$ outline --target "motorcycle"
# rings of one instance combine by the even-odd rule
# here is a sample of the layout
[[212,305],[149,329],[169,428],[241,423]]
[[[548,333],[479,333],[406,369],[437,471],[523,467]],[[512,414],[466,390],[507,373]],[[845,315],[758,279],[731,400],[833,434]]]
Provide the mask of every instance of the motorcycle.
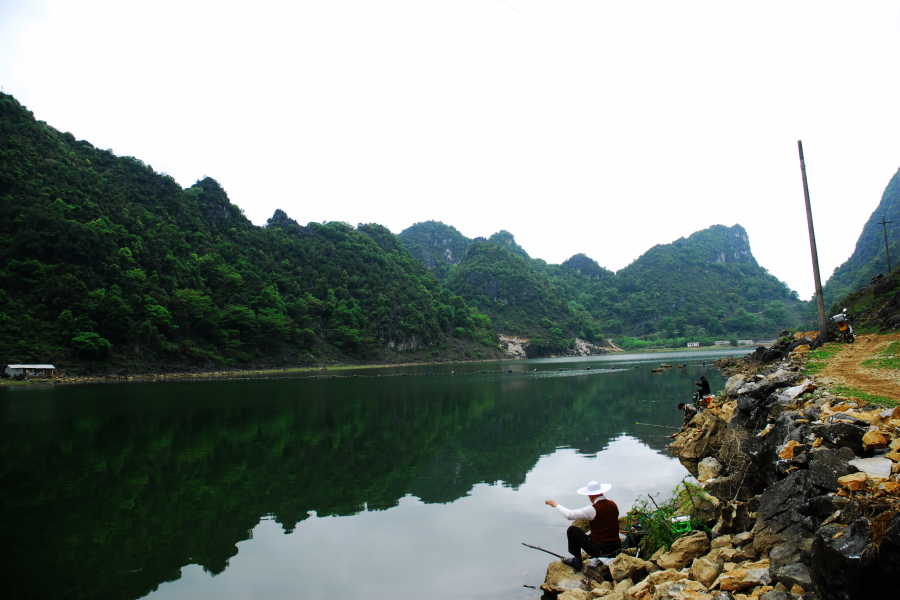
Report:
[[847,314],[847,310],[845,307],[842,312],[837,315],[832,316],[831,318],[837,326],[840,334],[847,343],[853,343],[855,340],[855,335],[849,322],[849,318]]

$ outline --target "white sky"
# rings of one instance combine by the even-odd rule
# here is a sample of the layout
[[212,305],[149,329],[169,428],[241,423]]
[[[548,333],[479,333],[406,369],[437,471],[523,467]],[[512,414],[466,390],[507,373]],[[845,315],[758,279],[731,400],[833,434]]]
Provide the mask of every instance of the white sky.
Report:
[[507,228],[531,255],[556,263],[582,251],[610,269],[621,269],[654,244],[666,243],[713,224],[744,225],[758,261],[807,299],[813,288],[796,141],[803,139],[824,280],[850,255],[862,227],[900,163],[900,2],[771,1],[767,2],[459,0],[188,1],[0,0],[0,85],[52,126],[122,155],[134,155],[187,186],[205,174],[217,179],[257,225],[280,207],[301,223],[325,220],[381,223],[397,233],[415,222],[436,218],[473,237]]

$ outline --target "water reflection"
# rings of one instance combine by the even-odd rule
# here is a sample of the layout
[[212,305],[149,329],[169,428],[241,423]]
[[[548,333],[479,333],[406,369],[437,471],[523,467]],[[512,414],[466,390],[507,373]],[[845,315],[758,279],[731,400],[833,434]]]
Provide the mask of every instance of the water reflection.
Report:
[[[646,368],[586,373],[583,368],[610,366],[607,359],[559,362],[577,370],[558,372],[542,361],[514,363],[515,373],[450,375],[451,366],[424,377],[301,379],[7,389],[2,398],[2,542],[8,552],[6,585],[17,597],[138,598],[182,576],[182,567],[193,564],[217,578],[187,576],[159,593],[187,596],[319,596],[335,584],[376,597],[412,596],[441,578],[456,581],[455,598],[466,579],[507,569],[502,589],[511,594],[510,580],[526,578],[529,564],[546,564],[544,557],[518,554],[518,534],[526,526],[531,540],[553,542],[553,527],[523,525],[523,517],[560,524],[542,508],[544,496],[560,499],[591,473],[621,470],[617,499],[624,505],[648,488],[669,489],[684,473],[678,464],[657,452],[666,448],[665,430],[637,426],[636,420],[675,425],[681,420],[673,405],[694,386],[676,370],[652,377]],[[498,579],[485,576],[471,597],[496,589]],[[706,372],[715,389],[722,377]]]

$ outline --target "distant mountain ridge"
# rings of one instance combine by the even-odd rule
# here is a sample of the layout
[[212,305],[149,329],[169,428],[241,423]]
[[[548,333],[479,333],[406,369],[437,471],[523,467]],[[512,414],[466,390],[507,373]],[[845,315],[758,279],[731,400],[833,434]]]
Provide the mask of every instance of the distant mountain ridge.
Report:
[[[444,285],[490,316],[500,332],[534,337],[552,347],[577,336],[591,341],[610,335],[663,336],[667,339],[690,338],[708,339],[713,336],[772,337],[782,328],[796,325],[805,307],[794,292],[759,265],[751,251],[748,233],[740,226],[715,225],[669,244],[656,245],[616,274],[584,254],[577,254],[557,266],[530,257],[507,230],[469,241],[463,258],[435,261],[439,266],[426,267],[439,276],[445,273]],[[441,223],[431,221],[415,224],[397,236],[413,256],[436,256],[435,250],[444,247],[446,237],[425,235],[430,232],[457,231]],[[467,238],[455,236],[456,257]]]

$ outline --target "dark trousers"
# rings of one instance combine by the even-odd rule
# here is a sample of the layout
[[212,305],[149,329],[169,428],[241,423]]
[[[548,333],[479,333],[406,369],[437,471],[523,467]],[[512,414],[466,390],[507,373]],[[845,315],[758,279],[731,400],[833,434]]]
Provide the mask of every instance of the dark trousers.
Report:
[[622,547],[620,542],[610,545],[603,545],[597,544],[591,540],[590,536],[579,528],[571,525],[567,530],[568,546],[568,552],[574,556],[576,564],[582,564],[582,550],[592,557],[611,557]]

